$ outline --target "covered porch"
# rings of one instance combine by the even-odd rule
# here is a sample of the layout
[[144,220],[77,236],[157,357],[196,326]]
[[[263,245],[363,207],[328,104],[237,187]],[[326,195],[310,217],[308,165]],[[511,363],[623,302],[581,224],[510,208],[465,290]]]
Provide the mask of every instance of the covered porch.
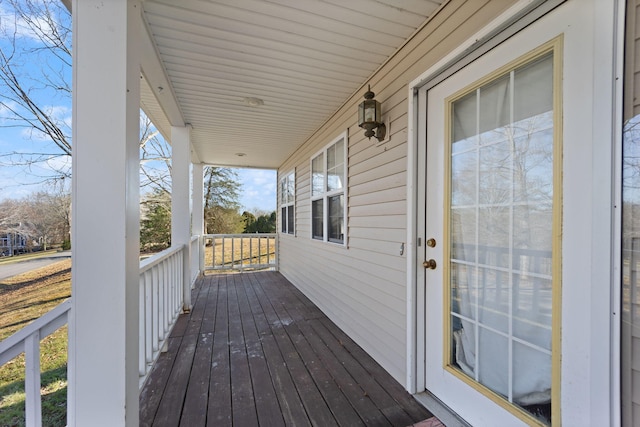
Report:
[[[74,74],[73,135],[73,306],[69,315],[69,425],[137,425],[139,413],[145,414],[153,397],[139,388],[148,373],[173,368],[153,419],[162,420],[169,401],[168,417],[200,415],[202,411],[189,411],[190,397],[212,398],[205,386],[219,375],[196,365],[217,356],[215,332],[219,322],[206,323],[216,306],[207,308],[211,290],[204,292],[201,281],[193,294],[190,287],[204,268],[198,258],[203,232],[203,169],[206,165],[275,169],[290,168],[286,161],[332,119],[347,128],[358,113],[345,105],[362,99],[369,80],[432,20],[447,1],[412,2],[399,9],[392,1],[362,1],[358,9],[339,3],[230,1],[176,3],[164,0],[94,2],[76,0],[69,2],[73,17]],[[234,395],[234,376],[239,375],[240,402],[256,405],[255,416],[262,417],[263,394],[250,392],[258,380],[271,383],[278,406],[267,404],[265,408],[282,413],[282,421],[315,423],[316,417],[352,416],[367,425],[378,417],[393,425],[411,425],[430,414],[414,405],[412,412],[384,403],[394,392],[374,403],[379,384],[374,389],[354,387],[347,397],[347,375],[336,372],[331,388],[316,386],[331,366],[311,369],[332,351],[315,352],[312,345],[326,342],[315,331],[347,337],[324,318],[316,318],[317,307],[300,314],[306,317],[281,329],[288,334],[280,336],[271,316],[297,319],[301,302],[288,306],[280,304],[258,317],[233,290],[237,299],[227,305],[242,315],[239,319],[227,311],[228,333],[241,333],[233,344],[245,346],[236,354],[228,349],[230,367],[223,371]],[[171,144],[172,205],[171,248],[157,258],[139,262],[139,115],[141,108]],[[405,290],[394,283],[403,278],[404,258],[397,257],[388,287],[393,301],[392,323],[378,317],[396,329],[405,322]],[[406,363],[395,355],[405,351],[407,337],[397,332],[390,344],[387,335],[374,338],[393,351],[393,378],[403,381]],[[289,350],[298,352],[298,362],[284,368],[293,387],[278,386],[278,354],[285,360]],[[289,237],[303,236],[311,214],[297,209],[304,204],[300,195],[293,216],[297,231]],[[375,146],[354,128],[351,144]],[[264,359],[252,359],[249,343],[264,350]],[[246,414],[228,401],[219,409],[231,409],[233,417]],[[258,321],[246,331],[243,315],[250,312]],[[107,237],[99,246],[92,237],[98,228]],[[386,376],[392,390],[410,389]],[[369,335],[379,326],[370,324],[359,329]],[[261,377],[254,375],[252,364],[262,363]],[[403,404],[417,405],[403,390]],[[176,366],[162,365],[173,353]],[[212,347],[197,344],[211,335]],[[295,188],[309,188],[301,176]],[[305,369],[307,377],[294,375],[296,368]],[[344,359],[328,359],[338,369]],[[298,400],[299,406],[289,406],[288,399]],[[344,196],[343,208],[348,210],[349,198]],[[317,387],[316,391],[302,391],[304,386]],[[374,364],[369,357],[357,363]],[[403,132],[395,137],[402,146]],[[374,22],[374,29],[360,23]],[[160,352],[166,343],[170,352]],[[171,332],[176,317],[179,325]],[[350,424],[333,418],[334,423]],[[327,243],[326,250],[337,250]]]
[[320,311],[312,302],[276,271],[206,275],[197,280],[191,296],[193,311],[180,315],[168,340],[168,351],[160,355],[140,393],[140,426],[247,426],[322,425],[408,426],[430,419],[422,425],[437,426],[442,425],[378,364]]

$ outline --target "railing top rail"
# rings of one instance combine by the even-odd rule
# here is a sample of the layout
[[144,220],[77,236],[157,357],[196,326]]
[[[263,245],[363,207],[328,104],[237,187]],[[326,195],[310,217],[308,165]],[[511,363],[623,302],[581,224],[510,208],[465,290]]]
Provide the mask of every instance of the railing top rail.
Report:
[[56,330],[66,322],[66,320],[60,324],[56,324],[53,328],[47,329],[47,326],[54,323],[59,319],[67,315],[72,306],[71,298],[63,302],[51,310],[16,332],[12,335],[0,342],[0,365],[5,363],[23,351],[22,345],[25,340],[36,331],[45,332],[41,334],[40,339],[44,338]]
[[140,273],[142,273],[157,265],[166,259],[179,252],[184,249],[184,244],[179,246],[173,246],[162,251],[140,262]]

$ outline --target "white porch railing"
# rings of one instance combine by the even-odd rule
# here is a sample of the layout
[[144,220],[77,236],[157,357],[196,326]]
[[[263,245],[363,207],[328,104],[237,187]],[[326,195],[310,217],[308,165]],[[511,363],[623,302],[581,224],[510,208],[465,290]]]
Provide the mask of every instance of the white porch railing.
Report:
[[139,365],[140,385],[142,385],[153,364],[159,355],[174,324],[183,307],[183,256],[184,246],[169,248],[140,263],[140,277],[139,348]]
[[[139,287],[140,291],[139,340],[139,373],[141,386],[163,348],[175,322],[183,307],[184,257],[185,245],[168,249],[142,261],[140,265]],[[61,304],[4,340],[0,342],[0,367],[20,354],[25,352],[25,386],[26,402],[25,407],[26,425],[38,427],[42,425],[41,385],[40,368],[40,341],[68,323],[68,313],[72,306],[71,298]],[[200,237],[195,235],[191,240],[191,286],[199,274]]]
[[25,393],[26,397],[25,408],[25,419],[27,427],[42,425],[41,383],[40,356],[40,341],[68,323],[68,313],[72,305],[70,298],[53,309],[4,340],[0,344],[0,367],[20,354],[25,352]]
[[257,233],[255,234],[207,234],[202,236],[201,266],[203,271],[212,270],[224,270],[271,269],[278,270],[277,251],[277,233]]

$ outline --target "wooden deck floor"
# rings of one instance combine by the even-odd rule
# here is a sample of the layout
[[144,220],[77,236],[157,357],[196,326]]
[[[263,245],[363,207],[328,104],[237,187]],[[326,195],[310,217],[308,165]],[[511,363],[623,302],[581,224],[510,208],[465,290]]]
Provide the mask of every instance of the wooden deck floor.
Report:
[[140,426],[151,426],[297,426],[408,426],[431,417],[430,413],[419,404],[389,375],[300,292],[277,272],[250,273],[206,276],[198,281],[193,292],[193,311],[180,317],[169,340],[167,353],[162,354],[140,394]]

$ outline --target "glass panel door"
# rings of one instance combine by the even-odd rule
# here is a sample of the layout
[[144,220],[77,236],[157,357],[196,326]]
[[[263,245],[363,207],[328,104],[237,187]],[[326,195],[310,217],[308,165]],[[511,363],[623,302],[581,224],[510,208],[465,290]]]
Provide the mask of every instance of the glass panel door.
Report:
[[555,96],[560,82],[560,39],[555,39],[508,63],[501,57],[488,55],[426,91],[427,124],[426,128],[425,235],[425,386],[429,391],[470,422],[480,425],[549,425],[560,418],[557,409],[559,369],[557,349],[561,332],[554,327],[554,312],[559,314],[561,233],[561,144],[558,123],[561,118],[559,97]]
[[451,102],[451,115],[449,239],[450,267],[450,364],[475,381],[546,422],[551,420],[552,269],[553,179],[553,56],[549,54],[512,70]]

